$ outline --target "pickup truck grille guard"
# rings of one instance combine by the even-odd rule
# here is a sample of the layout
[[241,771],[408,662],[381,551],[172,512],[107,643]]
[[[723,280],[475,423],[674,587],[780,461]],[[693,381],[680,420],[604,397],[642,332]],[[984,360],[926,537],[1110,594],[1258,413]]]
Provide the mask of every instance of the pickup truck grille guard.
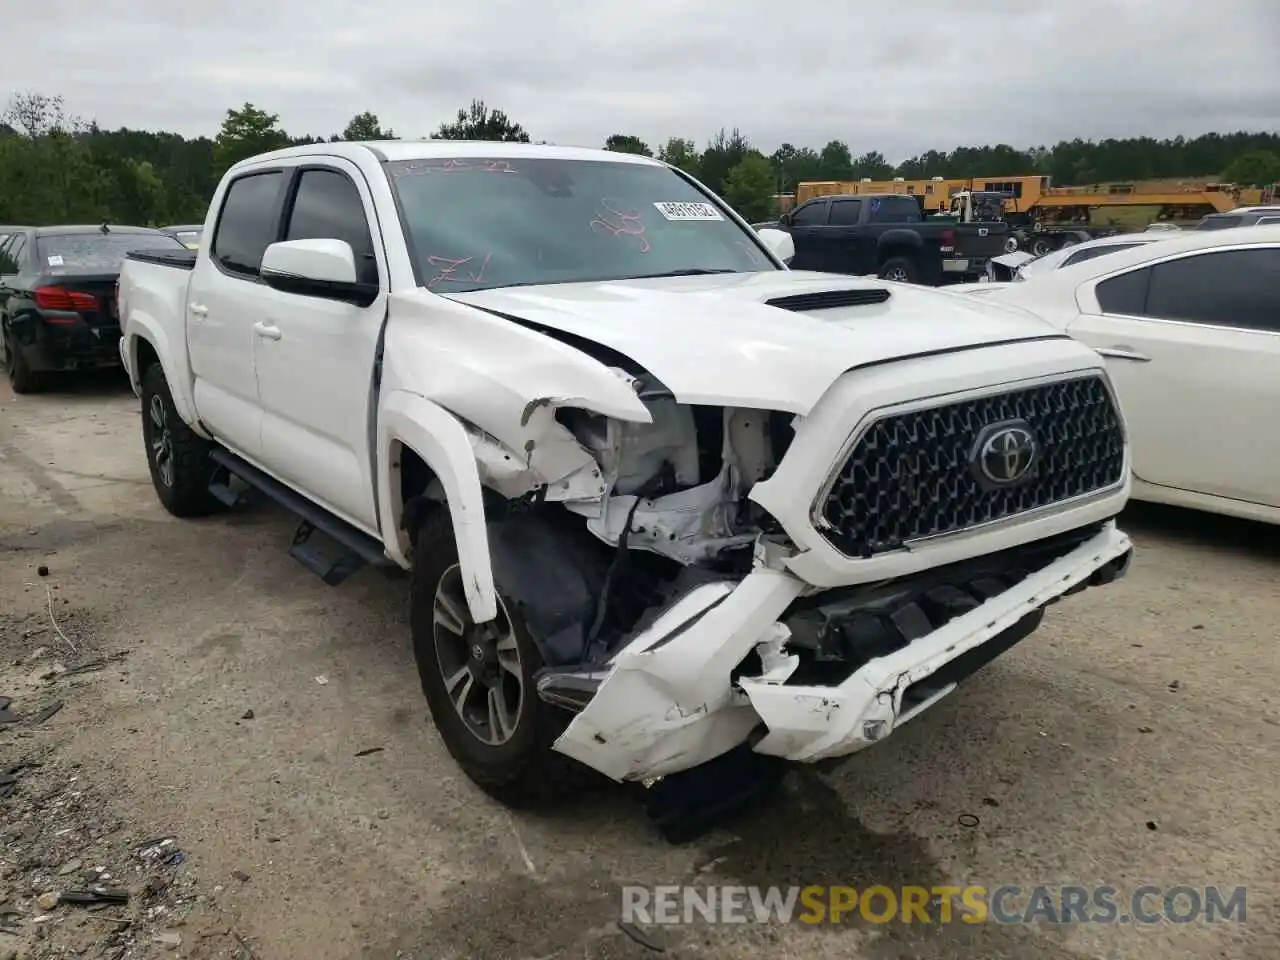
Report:
[[[850,450],[819,496],[813,522],[823,537],[845,557],[864,559],[898,549],[911,542],[956,533],[1098,493],[1124,482],[1125,450],[1122,422],[1108,387],[1100,376],[1090,375],[883,417],[872,421],[851,439]],[[1025,475],[1004,484],[986,478],[979,467],[984,437],[990,437],[992,427],[1006,424],[1028,431],[1033,446],[1012,454],[1025,456]]]

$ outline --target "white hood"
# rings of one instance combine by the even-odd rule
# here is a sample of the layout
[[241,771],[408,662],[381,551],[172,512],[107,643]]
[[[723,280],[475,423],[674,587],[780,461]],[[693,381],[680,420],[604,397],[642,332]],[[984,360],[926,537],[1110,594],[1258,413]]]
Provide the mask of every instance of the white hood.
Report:
[[[922,287],[799,271],[771,272],[503,288],[450,295],[450,299],[586,339],[625,355],[663,382],[681,403],[739,406],[807,414],[829,386],[848,369],[884,361],[998,343],[1062,336],[1061,332],[1022,310]],[[799,312],[766,305],[765,301],[785,296],[880,288],[892,291],[888,302]]]

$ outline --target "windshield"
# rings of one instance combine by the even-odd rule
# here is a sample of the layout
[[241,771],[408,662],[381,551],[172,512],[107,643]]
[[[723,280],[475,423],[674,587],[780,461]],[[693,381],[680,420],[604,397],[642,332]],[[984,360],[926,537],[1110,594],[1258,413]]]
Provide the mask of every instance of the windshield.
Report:
[[1022,279],[1110,254],[1152,242],[1154,238],[1135,238],[1130,242],[1099,243],[1093,246],[1083,245],[1076,245],[1063,248],[1026,263],[1018,271],[1018,279]]
[[162,233],[133,233],[105,234],[94,232],[81,234],[59,234],[37,238],[37,251],[41,268],[90,270],[103,273],[118,272],[127,253],[134,250],[165,248],[186,249],[182,243],[170,235]]
[[420,283],[437,292],[481,290],[505,286],[709,273],[755,272],[780,269],[768,258],[755,233],[738,226],[706,195],[669,168],[638,163],[540,158],[499,159],[478,157],[387,162]]
[[1237,226],[1242,223],[1243,218],[1239,216],[1207,216],[1201,220],[1196,229],[1203,230],[1212,230],[1225,229]]
[[1003,215],[1003,195],[996,193],[974,193],[972,197],[972,210],[974,219],[980,221],[999,221]]
[[1057,269],[1072,252],[1072,248],[1061,248],[1028,261],[1017,268],[1016,276],[1020,279]]

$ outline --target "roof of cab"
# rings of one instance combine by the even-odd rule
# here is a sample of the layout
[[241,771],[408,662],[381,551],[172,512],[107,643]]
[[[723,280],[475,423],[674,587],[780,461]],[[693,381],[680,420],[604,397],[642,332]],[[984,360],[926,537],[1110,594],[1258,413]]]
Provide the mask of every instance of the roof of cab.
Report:
[[300,145],[260,154],[237,163],[232,170],[254,166],[273,161],[301,157],[329,156],[345,158],[357,162],[371,154],[382,162],[473,157],[498,158],[534,158],[599,161],[664,166],[662,161],[638,155],[592,148],[490,141],[441,140],[340,141]]

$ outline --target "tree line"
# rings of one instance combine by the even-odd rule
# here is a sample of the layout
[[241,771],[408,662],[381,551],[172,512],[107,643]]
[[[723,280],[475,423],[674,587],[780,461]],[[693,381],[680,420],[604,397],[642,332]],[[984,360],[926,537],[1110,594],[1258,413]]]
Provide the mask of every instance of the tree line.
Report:
[[[355,115],[340,134],[296,136],[284,131],[277,116],[250,103],[229,111],[215,136],[188,138],[175,133],[127,129],[107,130],[69,114],[61,97],[29,92],[14,94],[0,117],[0,223],[27,224],[109,222],[145,225],[203,222],[209,200],[223,172],[235,162],[258,153],[290,145],[343,140],[395,139],[372,111]],[[619,133],[607,137],[605,149],[657,157],[698,177],[751,221],[773,216],[775,194],[791,192],[800,181],[943,177],[997,177],[1040,173],[1061,184],[1211,176],[1248,187],[1280,182],[1280,132],[1217,133],[1161,140],[1148,137],[1062,141],[1050,147],[962,146],[949,151],[929,151],[894,164],[877,150],[856,154],[845,140],[832,140],[819,149],[785,143],[767,154],[737,128],[717,132],[700,147],[692,138],[672,137],[655,148],[633,135]],[[431,134],[431,138],[531,142],[529,132],[503,112],[475,99]]]

